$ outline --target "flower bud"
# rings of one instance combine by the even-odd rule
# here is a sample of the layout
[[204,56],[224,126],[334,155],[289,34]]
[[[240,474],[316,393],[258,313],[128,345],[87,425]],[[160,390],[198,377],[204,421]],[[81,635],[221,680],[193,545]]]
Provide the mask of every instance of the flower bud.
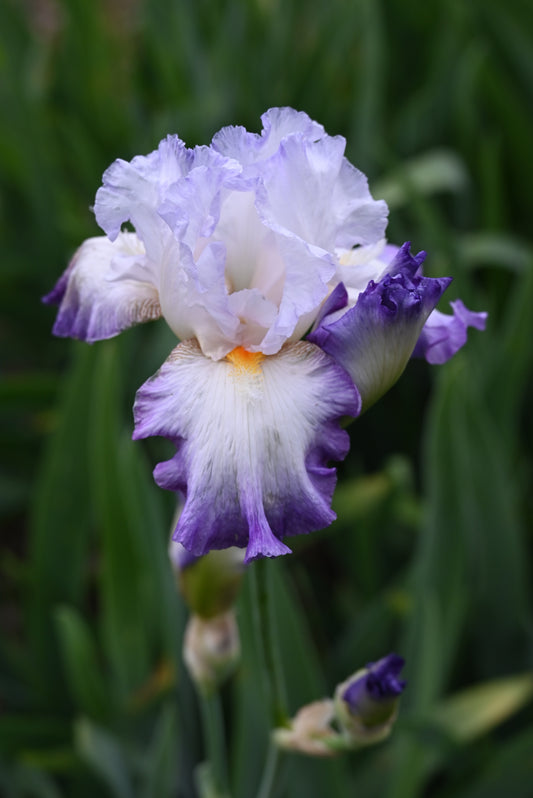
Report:
[[169,547],[169,553],[179,588],[191,612],[203,619],[211,619],[224,613],[232,607],[239,591],[244,570],[244,550],[234,547],[223,550],[214,550],[203,556],[199,557],[192,555],[179,543],[171,541]]
[[378,742],[389,734],[397,714],[399,698],[405,687],[406,682],[398,678],[404,664],[403,658],[395,654],[390,654],[375,663],[370,663],[337,687],[335,694],[335,707],[336,717],[345,734],[355,743],[360,744]]
[[388,736],[397,714],[398,701],[406,683],[398,678],[405,661],[397,655],[391,654],[377,662],[371,663],[337,687],[334,700],[326,699],[302,707],[286,728],[274,729],[273,740],[278,747],[320,757],[333,756],[338,753],[379,742]]
[[184,635],[183,657],[191,678],[202,692],[209,693],[216,689],[233,671],[240,658],[240,638],[234,611],[230,611],[209,619],[205,619],[193,614],[190,618]]

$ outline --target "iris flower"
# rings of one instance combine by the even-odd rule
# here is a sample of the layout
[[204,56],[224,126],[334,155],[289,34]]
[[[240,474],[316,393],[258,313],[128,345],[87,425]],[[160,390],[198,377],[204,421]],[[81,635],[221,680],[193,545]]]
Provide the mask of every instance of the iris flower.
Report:
[[399,248],[386,244],[387,205],[371,197],[366,177],[344,157],[345,139],[330,136],[304,113],[280,107],[264,113],[262,134],[251,133],[241,127],[223,127],[208,146],[188,147],[176,136],[167,136],[150,155],[115,161],[106,171],[94,205],[95,218],[106,235],[85,240],[45,302],[60,305],[53,333],[92,342],[112,337],[135,324],[163,317],[179,341],[158,372],[139,389],[134,405],[135,439],[162,435],[176,446],[176,456],[154,468],[156,484],[182,494],[185,502],[173,537],[195,556],[231,546],[246,547],[246,561],[289,553],[283,538],[322,528],[334,521],[331,500],[337,473],[328,463],[344,459],[350,440],[339,421],[359,415],[397,380],[413,352],[432,362],[444,362],[465,342],[467,326],[483,329],[486,314],[469,312],[458,300],[449,316],[433,310],[451,279],[426,277],[420,272],[424,254],[412,255],[408,243]]

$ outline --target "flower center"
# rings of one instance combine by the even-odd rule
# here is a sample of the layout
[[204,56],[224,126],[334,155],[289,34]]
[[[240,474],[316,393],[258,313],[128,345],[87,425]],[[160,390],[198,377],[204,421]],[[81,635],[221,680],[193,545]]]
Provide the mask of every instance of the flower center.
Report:
[[260,363],[264,360],[265,356],[262,352],[250,352],[240,345],[226,355],[226,359],[231,362],[235,370],[238,374],[259,375],[261,371]]

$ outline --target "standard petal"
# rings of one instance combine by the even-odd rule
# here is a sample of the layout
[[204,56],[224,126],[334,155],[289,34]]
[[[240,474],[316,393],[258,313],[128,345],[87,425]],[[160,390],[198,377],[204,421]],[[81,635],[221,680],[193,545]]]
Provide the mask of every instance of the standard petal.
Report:
[[365,410],[394,384],[403,371],[414,349],[426,320],[450,282],[450,278],[427,278],[417,274],[425,253],[412,256],[409,250],[409,244],[403,244],[388,272],[379,282],[370,281],[365,291],[361,293],[355,305],[339,316],[339,310],[330,317],[325,317],[308,338],[329,354],[348,371],[361,395]]
[[159,318],[161,314],[158,293],[151,280],[151,271],[147,265],[143,246],[135,234],[123,233],[112,243],[106,236],[87,239],[76,252],[68,267],[54,288],[43,300],[47,304],[58,304],[59,308],[53,331],[57,336],[78,338],[90,342],[112,337],[132,325]]
[[260,135],[248,132],[243,126],[230,126],[222,128],[213,138],[212,143],[213,148],[225,156],[235,159],[244,166],[248,166],[261,160],[265,160],[276,152],[282,140],[295,133],[299,133],[311,141],[316,141],[326,135],[323,126],[313,120],[304,112],[300,112],[288,107],[270,108],[262,117],[263,129]]
[[315,141],[327,135],[322,125],[313,120],[304,112],[286,106],[271,108],[260,117],[263,124],[262,138],[264,143],[263,157],[268,157],[277,150],[282,140],[291,135],[297,133],[311,141]]
[[[385,239],[381,239],[374,244],[358,246],[350,249],[336,249],[339,262],[336,276],[339,281],[343,283],[348,293],[348,304],[354,304],[358,296],[366,287],[371,280],[378,282],[388,271],[388,252],[390,248]],[[394,257],[400,248],[395,247]]]
[[445,314],[435,310],[429,316],[423,328],[414,350],[413,356],[425,358],[430,364],[442,364],[452,357],[467,341],[467,330],[469,326],[479,330],[485,330],[487,316],[487,312],[473,312],[467,309],[461,300],[449,302],[453,310],[453,315]]
[[214,242],[207,245],[195,262],[192,252],[185,244],[181,245],[178,262],[165,262],[161,270],[161,308],[166,321],[179,339],[197,338],[205,355],[214,359],[220,359],[235,347],[240,323],[238,318],[230,311],[225,280],[225,250],[223,244]]
[[266,354],[275,354],[288,339],[294,340],[302,337],[313,322],[320,306],[328,292],[328,283],[335,271],[334,258],[328,253],[313,247],[295,235],[284,233],[275,233],[276,248],[285,266],[283,291],[277,315],[258,348]]
[[226,126],[216,133],[212,140],[212,147],[218,152],[227,157],[235,159],[244,166],[251,164],[258,158],[262,145],[261,136],[255,133],[249,132],[242,126]]
[[264,219],[327,251],[331,251],[338,247],[373,244],[383,238],[387,221],[387,207],[385,202],[374,200],[369,191],[367,178],[344,158],[345,141],[341,136],[325,136],[317,140],[308,140],[301,135],[292,135],[281,142],[278,153],[265,166],[262,175],[265,192],[259,206],[260,213]]
[[152,261],[157,265],[161,258],[170,235],[168,226],[159,213],[159,207],[165,201],[167,189],[189,172],[194,155],[177,136],[169,136],[159,144],[158,149],[146,156],[136,156],[130,163],[119,158],[107,169],[103,176],[103,185],[97,192],[94,209],[97,221],[100,226],[113,241],[119,233],[122,224],[128,221],[132,223],[137,233],[143,242]]
[[281,538],[323,528],[335,518],[330,503],[336,479],[335,469],[327,466],[328,459],[343,459],[349,446],[348,434],[337,425],[340,417],[359,414],[359,396],[347,373],[320,349],[306,342],[286,346],[275,356],[267,357],[238,348],[223,360],[215,361],[205,357],[195,341],[186,341],[177,346],[158,373],[139,389],[134,407],[136,439],[156,435],[166,437],[178,447],[174,458],[157,466],[153,474],[159,486],[185,494],[185,504],[174,535],[194,555],[234,545],[247,548],[246,561],[289,552]]

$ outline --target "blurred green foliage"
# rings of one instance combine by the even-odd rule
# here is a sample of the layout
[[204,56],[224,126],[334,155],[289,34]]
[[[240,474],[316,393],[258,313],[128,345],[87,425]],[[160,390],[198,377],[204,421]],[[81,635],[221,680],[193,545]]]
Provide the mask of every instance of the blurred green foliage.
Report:
[[[352,427],[352,452],[341,468],[336,503],[339,519],[329,530],[295,542],[295,555],[272,564],[284,684],[291,710],[322,696],[363,663],[396,649],[406,657],[408,685],[394,737],[373,750],[329,762],[288,758],[280,795],[334,798],[354,794],[372,798],[488,798],[531,796],[533,735],[530,672],[533,660],[531,576],[532,549],[531,372],[533,329],[533,253],[529,238],[533,176],[533,7],[529,0],[413,1],[387,0],[119,0],[5,0],[0,6],[0,103],[2,372],[0,441],[5,458],[0,478],[2,621],[0,648],[0,793],[8,798],[90,797],[187,798],[194,795],[193,770],[204,755],[194,693],[179,661],[186,612],[176,596],[166,552],[173,498],[154,487],[150,473],[158,442],[131,443],[131,405],[137,386],[160,365],[173,343],[164,325],[155,324],[92,347],[51,338],[52,312],[39,304],[81,241],[98,232],[89,209],[103,171],[114,158],[149,152],[168,132],[178,132],[188,144],[205,143],[225,123],[258,129],[260,113],[274,104],[298,107],[347,139],[347,156],[370,176],[373,192],[391,203],[390,239],[428,250],[427,271],[455,276],[448,295],[491,313],[486,333],[473,333],[466,348],[441,369],[413,362],[395,389]],[[249,798],[257,787],[269,717],[261,690],[247,583],[238,605],[244,652],[241,671],[224,693],[234,798]]]

